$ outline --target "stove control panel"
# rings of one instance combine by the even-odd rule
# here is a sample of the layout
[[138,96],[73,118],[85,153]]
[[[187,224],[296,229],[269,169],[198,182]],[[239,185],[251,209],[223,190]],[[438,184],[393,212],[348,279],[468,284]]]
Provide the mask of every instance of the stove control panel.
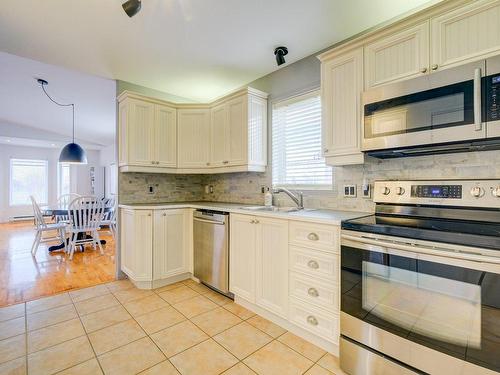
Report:
[[500,180],[431,180],[411,181],[406,180],[402,181],[375,181],[374,188],[374,202],[378,203],[397,204],[411,204],[420,205],[443,206],[482,207],[500,208]]

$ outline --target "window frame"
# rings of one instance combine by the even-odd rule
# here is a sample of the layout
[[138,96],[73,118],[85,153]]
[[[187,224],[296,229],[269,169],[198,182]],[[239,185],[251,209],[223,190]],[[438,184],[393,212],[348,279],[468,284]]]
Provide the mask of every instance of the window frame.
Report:
[[[71,193],[71,164],[67,163],[57,163],[57,195],[58,199],[61,195]],[[69,180],[68,192],[67,193],[63,193],[61,187],[62,189],[62,172],[63,168],[68,168]]]
[[32,159],[14,158],[10,158],[9,161],[9,207],[26,207],[32,205],[29,201],[25,204],[19,203],[13,203],[13,168],[15,167],[15,163],[20,161],[29,162],[43,162],[43,166],[45,167],[45,187],[46,185],[45,191],[46,195],[43,200],[37,201],[38,205],[47,205],[49,200],[49,185],[48,187],[49,180],[49,163],[47,159]]

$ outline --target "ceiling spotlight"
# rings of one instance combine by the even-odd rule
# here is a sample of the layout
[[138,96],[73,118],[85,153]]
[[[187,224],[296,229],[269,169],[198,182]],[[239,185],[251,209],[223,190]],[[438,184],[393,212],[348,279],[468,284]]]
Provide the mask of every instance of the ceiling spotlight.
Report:
[[132,17],[138,13],[141,9],[141,0],[129,0],[122,4],[122,6],[124,10],[129,17]]
[[275,48],[274,52],[276,59],[277,65],[279,66],[285,63],[286,62],[284,56],[286,56],[288,53],[288,49],[285,47],[282,46],[280,47]]

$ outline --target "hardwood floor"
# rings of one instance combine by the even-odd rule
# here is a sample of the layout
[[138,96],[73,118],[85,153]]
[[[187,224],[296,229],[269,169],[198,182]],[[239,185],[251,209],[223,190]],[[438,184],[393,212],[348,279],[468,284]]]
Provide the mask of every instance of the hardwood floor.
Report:
[[63,251],[51,253],[47,250],[51,243],[40,245],[35,257],[32,257],[30,252],[35,233],[32,222],[21,222],[0,224],[0,306],[10,305],[69,290],[81,288],[115,280],[115,244],[111,235],[102,233],[102,238],[108,242],[104,247],[105,256],[101,256],[99,250],[95,251],[88,245],[83,253],[79,251],[75,252],[73,260],[70,261]]

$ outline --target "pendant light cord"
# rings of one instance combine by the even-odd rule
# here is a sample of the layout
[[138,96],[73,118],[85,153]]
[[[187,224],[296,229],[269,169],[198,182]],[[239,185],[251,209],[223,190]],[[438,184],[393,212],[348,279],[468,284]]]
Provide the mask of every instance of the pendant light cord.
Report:
[[51,101],[59,106],[66,107],[71,106],[72,108],[72,142],[75,143],[75,104],[71,103],[72,104],[63,104],[56,101],[49,95],[45,89],[45,85],[47,85],[47,81],[38,80],[38,81],[41,85],[42,89],[45,94]]

